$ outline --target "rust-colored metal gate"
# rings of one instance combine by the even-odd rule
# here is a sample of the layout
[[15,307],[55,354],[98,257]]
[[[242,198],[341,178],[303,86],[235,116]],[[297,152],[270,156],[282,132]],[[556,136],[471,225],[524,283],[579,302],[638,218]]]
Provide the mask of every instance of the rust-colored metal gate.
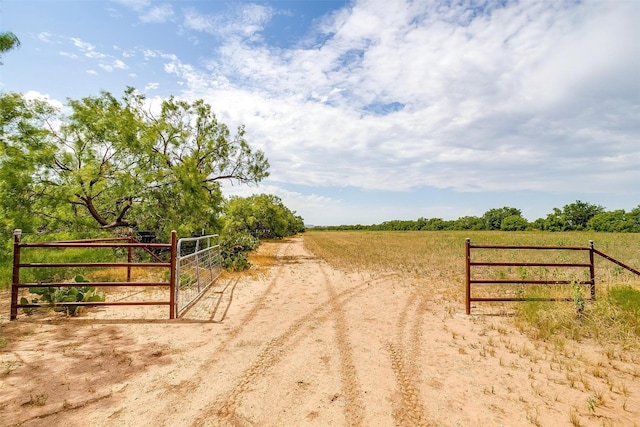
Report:
[[[129,305],[169,305],[169,319],[175,318],[176,256],[177,237],[176,232],[172,230],[170,243],[140,243],[132,237],[127,237],[49,242],[23,242],[21,230],[14,230],[14,249],[11,297],[10,319],[15,321],[19,309],[24,309],[41,307],[41,304],[28,303],[24,304],[19,302],[20,289],[45,288],[49,287],[58,288],[71,287],[80,285],[98,287],[169,287],[169,298],[165,300],[153,301],[114,301],[92,302],[59,302],[52,305],[59,306],[106,306]],[[72,268],[75,267],[105,268],[114,267],[127,269],[127,281],[115,282],[85,282],[79,283],[57,282],[39,282],[23,283],[20,279],[20,269],[39,268]],[[21,251],[30,248],[100,248],[127,249],[127,262],[103,262],[31,263],[21,262]],[[158,268],[167,269],[169,281],[131,281],[131,273],[133,267],[142,269]],[[136,248],[141,249],[151,254],[156,262],[133,262],[133,252]],[[163,249],[170,252],[169,261],[164,261],[153,254],[152,249]]]
[[[488,296],[478,297],[472,295],[472,285],[568,285],[572,284],[589,285],[591,299],[595,301],[596,293],[594,255],[598,255],[640,276],[639,271],[595,249],[593,241],[589,241],[588,247],[565,246],[523,246],[501,245],[473,244],[468,237],[465,242],[466,258],[466,293],[465,291],[466,315],[471,313],[471,302],[493,302],[516,301],[527,301],[533,299],[522,297]],[[480,279],[473,277],[472,272],[473,267],[533,267],[571,269],[588,269],[588,280],[544,280],[507,278],[507,279],[484,278]],[[588,261],[580,262],[562,262],[558,263],[546,262],[508,262],[472,261],[472,250],[483,250],[481,249],[518,251],[525,250],[536,250],[573,251],[586,252],[588,256]],[[535,298],[535,300],[555,301],[560,300],[572,301],[572,298]]]

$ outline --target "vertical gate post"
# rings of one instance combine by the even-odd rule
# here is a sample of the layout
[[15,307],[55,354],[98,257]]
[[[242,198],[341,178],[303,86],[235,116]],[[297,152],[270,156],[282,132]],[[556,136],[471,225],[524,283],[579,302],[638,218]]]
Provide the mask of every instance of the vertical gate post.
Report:
[[17,316],[18,293],[19,289],[20,275],[20,253],[21,233],[22,233],[20,229],[16,229],[14,232],[14,246],[13,261],[12,284],[11,296],[10,315],[10,320],[16,320]]
[[[127,235],[128,239],[127,241],[129,244],[133,243],[137,243],[136,242],[133,238],[133,229],[129,228]],[[132,254],[132,247],[128,246],[127,260],[128,264],[131,264],[133,259]],[[127,265],[127,282],[131,282],[131,265]]]
[[172,230],[171,235],[171,247],[170,270],[170,319],[174,319],[176,311],[176,299],[175,301],[176,293],[176,270],[177,248],[177,234],[175,230]]
[[131,265],[133,257],[132,256],[132,249],[133,249],[130,245],[128,248],[127,259],[127,263],[129,264],[127,267],[127,277],[126,281],[129,282],[131,282]]
[[470,238],[465,238],[466,258],[466,295],[465,299],[466,307],[466,314],[469,315],[470,313],[470,297],[471,299],[470,285]]
[[[208,260],[209,260],[208,264],[209,264],[210,277],[212,278],[214,277],[213,268],[213,262],[212,257],[210,252],[209,251],[209,256]],[[211,247],[211,237],[209,237],[208,242],[207,244],[210,249]],[[214,243],[215,245],[215,240]]]
[[589,243],[590,270],[590,282],[591,280],[590,288],[591,300],[595,300],[596,296],[595,279],[594,254],[594,244],[593,240],[590,240]]
[[199,252],[200,248],[200,240],[196,240],[195,252],[196,272],[196,279],[198,288],[198,292],[199,294],[201,290],[200,271],[200,266],[199,268],[200,260],[200,256]]

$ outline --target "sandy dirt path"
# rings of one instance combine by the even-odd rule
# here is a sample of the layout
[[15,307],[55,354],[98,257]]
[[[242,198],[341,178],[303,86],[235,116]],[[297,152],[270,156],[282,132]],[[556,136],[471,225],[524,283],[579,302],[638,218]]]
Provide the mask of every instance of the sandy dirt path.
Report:
[[[464,316],[462,304],[448,301],[434,291],[438,286],[392,273],[369,272],[347,273],[334,269],[304,249],[302,236],[280,243],[264,243],[260,250],[272,256],[273,264],[251,276],[226,278],[214,287],[181,319],[151,321],[112,310],[87,313],[81,318],[51,320],[21,315],[18,322],[8,322],[4,313],[9,311],[3,295],[2,335],[10,338],[0,354],[0,426],[363,426],[634,425],[640,417],[640,374],[636,361],[619,358],[605,379],[591,369],[613,363],[596,350],[566,346],[563,350],[533,344],[511,327],[509,319],[498,316]],[[602,403],[591,409],[585,402],[608,388]]]

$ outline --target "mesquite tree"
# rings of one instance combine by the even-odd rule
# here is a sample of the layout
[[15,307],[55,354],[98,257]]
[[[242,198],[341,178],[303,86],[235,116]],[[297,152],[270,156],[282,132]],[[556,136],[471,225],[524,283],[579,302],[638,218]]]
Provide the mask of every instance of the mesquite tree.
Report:
[[268,176],[269,164],[262,151],[252,149],[244,137],[245,131],[241,125],[233,136],[226,125],[218,121],[210,106],[201,100],[191,102],[170,98],[155,107],[132,88],[128,88],[120,100],[106,91],[97,96],[68,101],[69,114],[64,114],[42,101],[28,101],[16,94],[3,94],[0,101],[3,112],[0,122],[0,175],[8,180],[0,189],[0,200],[5,227],[34,228],[82,227],[95,226],[105,229],[129,227],[154,231],[162,235],[175,228],[183,235],[213,226],[222,206],[221,181],[228,180],[244,183],[257,183]]
[[16,48],[20,46],[20,42],[17,36],[11,32],[0,32],[0,65],[2,65],[1,59],[3,54],[8,51],[12,49]]

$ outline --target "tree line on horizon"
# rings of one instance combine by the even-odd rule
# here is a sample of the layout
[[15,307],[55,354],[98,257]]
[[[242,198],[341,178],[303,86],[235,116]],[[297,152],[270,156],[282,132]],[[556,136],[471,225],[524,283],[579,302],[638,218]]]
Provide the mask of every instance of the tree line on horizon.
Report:
[[314,226],[313,230],[360,230],[383,231],[428,231],[451,230],[487,230],[518,231],[535,230],[555,232],[564,231],[628,232],[633,233],[640,232],[640,205],[628,212],[623,209],[608,211],[602,206],[578,200],[576,202],[565,205],[562,209],[556,208],[544,218],[539,218],[531,222],[524,218],[520,209],[512,207],[493,208],[487,211],[481,216],[466,216],[453,220],[445,220],[441,218],[419,218],[415,220],[393,220],[371,225],[364,225]]

